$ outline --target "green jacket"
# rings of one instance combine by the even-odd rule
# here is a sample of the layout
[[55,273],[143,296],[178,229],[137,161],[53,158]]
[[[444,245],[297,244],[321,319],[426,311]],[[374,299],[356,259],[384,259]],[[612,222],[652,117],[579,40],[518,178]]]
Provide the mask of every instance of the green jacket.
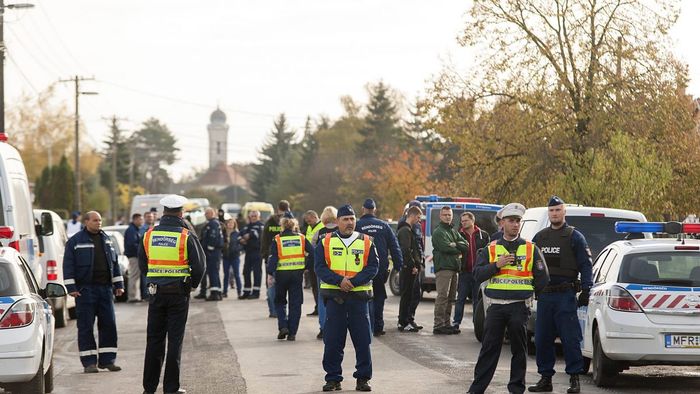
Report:
[[[468,242],[450,225],[441,222],[432,234],[433,258],[434,268],[435,272],[446,269],[456,271],[460,271],[461,265],[461,261],[460,256],[469,250]],[[452,242],[456,246],[450,246]]]

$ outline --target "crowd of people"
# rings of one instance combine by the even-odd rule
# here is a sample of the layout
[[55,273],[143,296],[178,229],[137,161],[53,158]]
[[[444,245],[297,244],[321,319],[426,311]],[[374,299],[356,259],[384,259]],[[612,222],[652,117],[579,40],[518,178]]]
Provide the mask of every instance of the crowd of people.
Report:
[[[220,302],[234,287],[240,300],[260,299],[262,280],[266,278],[268,315],[277,319],[277,340],[295,341],[299,329],[305,273],[313,294],[315,308],[309,315],[318,317],[320,339],[324,340],[323,367],[326,373],[323,391],[340,390],[343,379],[341,367],[348,330],[351,336],[357,359],[355,376],[357,391],[372,391],[371,337],[385,336],[384,305],[391,261],[399,272],[400,296],[397,331],[408,333],[424,329],[414,319],[421,297],[421,272],[424,268],[424,239],[420,222],[424,214],[418,201],[409,202],[396,231],[376,216],[377,204],[371,197],[364,201],[359,219],[351,205],[325,207],[320,215],[311,209],[303,214],[304,232],[286,200],[279,201],[276,212],[263,224],[258,211],[249,211],[246,224],[239,230],[237,221],[209,207],[205,210],[206,223],[197,231],[183,216],[184,197],[172,195],[160,200],[165,209],[159,223],[156,212],[135,213],[125,234],[125,253],[129,259],[129,302],[149,301],[147,341],[143,383],[146,394],[155,391],[165,359],[164,392],[180,393],[179,366],[190,292],[200,289],[194,298]],[[538,371],[543,378],[528,391],[551,392],[554,370],[554,339],[561,336],[570,384],[567,393],[580,392],[578,375],[583,372],[583,360],[579,345],[581,334],[576,317],[576,306],[587,305],[591,279],[590,251],[582,234],[565,223],[565,203],[556,196],[549,200],[550,227],[538,233],[532,243],[519,237],[520,221],[526,208],[518,203],[508,204],[497,213],[499,232],[489,235],[477,226],[472,212],[461,213],[459,231],[453,227],[453,211],[448,205],[440,208],[440,220],[431,237],[437,294],[434,307],[433,335],[459,335],[466,302],[476,300],[479,287],[485,281],[484,294],[492,301],[486,315],[483,343],[469,392],[482,393],[488,387],[495,371],[506,329],[512,349],[510,392],[522,393],[525,389],[527,342],[526,326],[530,314],[529,299],[538,294],[541,305],[537,321],[536,342]],[[112,294],[123,294],[123,281],[112,245],[101,230],[101,218],[98,212],[87,213],[85,226],[69,239],[64,262],[65,285],[77,301],[80,357],[87,374],[102,368],[117,372],[121,368],[115,364],[117,345]],[[92,333],[95,317],[98,321],[99,349]],[[240,256],[245,255],[240,279]],[[169,338],[165,356],[165,336]]]

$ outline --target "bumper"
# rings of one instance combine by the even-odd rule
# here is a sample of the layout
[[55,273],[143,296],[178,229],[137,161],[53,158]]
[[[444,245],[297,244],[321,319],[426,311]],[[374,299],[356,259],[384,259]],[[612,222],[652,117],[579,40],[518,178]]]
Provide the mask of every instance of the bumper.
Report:
[[700,327],[696,325],[660,325],[652,323],[644,313],[630,313],[607,310],[605,326],[600,326],[601,342],[604,351],[608,357],[614,360],[625,361],[638,365],[653,364],[692,365],[700,365],[700,348],[666,348],[665,343],[666,334],[687,334],[700,335]]
[[0,382],[5,383],[25,382],[32,379],[40,367],[43,335],[39,335],[40,333],[36,326],[36,322],[28,327],[15,329],[8,329],[0,330]]

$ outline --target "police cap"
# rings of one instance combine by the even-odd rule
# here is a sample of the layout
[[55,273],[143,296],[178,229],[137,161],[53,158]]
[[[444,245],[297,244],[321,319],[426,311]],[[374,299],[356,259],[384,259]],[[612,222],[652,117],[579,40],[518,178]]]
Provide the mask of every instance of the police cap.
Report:
[[501,211],[502,218],[513,217],[522,217],[525,213],[526,207],[519,203],[511,203],[502,208],[502,213]]
[[559,197],[555,195],[553,195],[550,199],[548,203],[548,207],[556,206],[565,204],[564,203],[564,201]]
[[187,198],[179,195],[171,194],[173,195],[168,195],[164,197],[160,200],[160,204],[169,209],[175,209],[182,208],[187,201]]
[[337,215],[338,218],[345,216],[355,216],[355,212],[352,207],[351,205],[347,204],[338,208]]

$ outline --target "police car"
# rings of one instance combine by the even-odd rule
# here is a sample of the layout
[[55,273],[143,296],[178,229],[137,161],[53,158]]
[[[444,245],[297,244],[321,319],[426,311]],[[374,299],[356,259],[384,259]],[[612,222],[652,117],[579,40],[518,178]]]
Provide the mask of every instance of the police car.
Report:
[[591,365],[595,383],[599,386],[614,386],[616,375],[632,366],[655,365],[700,365],[700,241],[687,238],[685,234],[700,234],[700,224],[663,223],[651,222],[646,223],[618,222],[615,226],[617,232],[622,234],[659,233],[675,234],[676,238],[654,239],[633,239],[616,241],[608,246],[599,254],[594,263],[593,273],[594,285],[591,290],[589,305],[579,309],[579,318],[583,331],[582,354]]
[[48,283],[45,289],[40,289],[27,263],[14,248],[1,247],[0,252],[0,386],[13,392],[45,393],[53,391],[53,371],[54,319],[51,308],[46,299],[50,297],[56,298],[66,296],[66,290],[63,285],[56,283]]

